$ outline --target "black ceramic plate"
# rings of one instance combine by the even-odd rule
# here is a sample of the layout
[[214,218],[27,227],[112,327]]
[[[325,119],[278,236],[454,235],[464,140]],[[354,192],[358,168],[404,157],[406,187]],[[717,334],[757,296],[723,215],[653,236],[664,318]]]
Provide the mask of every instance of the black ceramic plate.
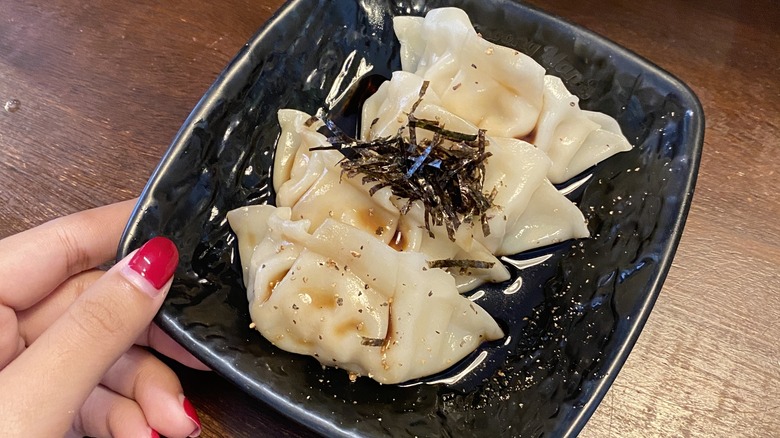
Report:
[[[120,247],[120,257],[154,235],[169,235],[178,245],[182,254],[174,286],[156,321],[205,363],[244,390],[296,420],[325,435],[472,436],[477,430],[486,436],[575,435],[595,409],[632,348],[660,290],[680,236],[692,194],[703,138],[703,114],[697,99],[685,85],[647,61],[583,29],[513,1],[336,0],[294,0],[285,5],[240,52],[192,112],[143,192]],[[314,114],[321,107],[343,123],[349,123],[367,77],[385,76],[400,68],[397,43],[392,32],[391,17],[401,14],[421,15],[429,9],[449,5],[463,7],[486,39],[526,52],[565,82],[585,107],[615,116],[635,149],[612,158],[593,169],[591,178],[576,196],[594,237],[511,258],[520,261],[549,254],[545,261],[527,269],[511,268],[513,279],[522,278],[521,289],[506,295],[510,282],[487,289],[479,302],[508,328],[508,338],[482,347],[462,363],[437,378],[452,377],[485,352],[486,356],[475,369],[453,384],[380,385],[364,377],[351,384],[345,372],[321,367],[314,359],[280,351],[251,329],[235,241],[225,220],[226,211],[243,205],[271,202],[274,195],[269,183],[279,108],[297,108]]]

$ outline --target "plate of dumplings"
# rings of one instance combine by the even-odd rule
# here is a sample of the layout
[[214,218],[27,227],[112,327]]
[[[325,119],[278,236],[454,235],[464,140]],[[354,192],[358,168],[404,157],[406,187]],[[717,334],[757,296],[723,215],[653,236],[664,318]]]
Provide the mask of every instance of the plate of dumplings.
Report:
[[186,120],[139,199],[120,246],[120,257],[155,235],[165,235],[177,243],[181,254],[174,284],[156,320],[162,328],[223,377],[292,419],[326,436],[470,436],[475,429],[496,436],[576,435],[600,402],[629,353],[661,289],[681,235],[696,180],[705,123],[698,99],[685,84],[645,59],[593,33],[528,6],[509,1],[413,1],[298,0],[286,3],[233,59]]

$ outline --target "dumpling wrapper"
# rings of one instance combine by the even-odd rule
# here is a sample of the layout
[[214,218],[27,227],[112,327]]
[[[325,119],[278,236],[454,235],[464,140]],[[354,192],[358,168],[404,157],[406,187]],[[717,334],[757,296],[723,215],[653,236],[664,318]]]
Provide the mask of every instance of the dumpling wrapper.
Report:
[[[502,330],[484,309],[459,294],[452,276],[440,269],[429,268],[423,254],[398,252],[361,230],[328,218],[312,235],[300,242],[300,221],[285,220],[286,212],[270,213],[267,224],[255,224],[254,237],[265,234],[264,243],[258,244],[251,259],[264,260],[257,267],[250,306],[250,313],[257,329],[270,341],[284,350],[313,356],[325,365],[339,367],[356,374],[369,376],[382,383],[398,383],[440,372],[455,364],[483,342],[503,337]],[[274,209],[268,206],[245,207],[245,209]],[[289,255],[294,253],[299,254],[291,264]],[[278,267],[288,267],[283,276]],[[244,211],[241,216],[255,216]],[[240,241],[247,236],[238,235]]]
[[[255,288],[257,274],[262,268],[265,278],[269,275],[278,277],[284,275],[300,253],[303,243],[308,239],[310,224],[308,220],[291,221],[291,209],[287,207],[276,207],[268,205],[253,205],[232,210],[227,213],[228,222],[238,238],[239,250],[239,255],[242,266],[244,284],[247,289],[247,298],[250,303],[256,299],[255,290],[264,290],[263,286]],[[266,254],[274,254],[274,260],[266,259]]]
[[359,178],[348,178],[342,175],[339,160],[344,157],[336,150],[310,150],[314,147],[330,146],[326,138],[316,130],[323,125],[320,120],[298,110],[283,109],[278,112],[281,129],[273,175],[274,185],[277,186],[277,206],[292,207],[292,218],[310,220],[312,228],[316,228],[327,218],[332,218],[375,234],[376,238],[387,243],[394,237],[400,213],[390,200],[392,193],[389,187],[370,195],[367,186],[361,183]]
[[630,150],[632,147],[621,131],[615,119],[602,113],[580,110],[579,99],[568,91],[560,78],[546,75],[545,80],[544,103],[534,138],[534,144],[547,154],[553,162],[547,177],[554,183],[562,183],[574,177],[592,166],[617,153]]
[[281,129],[281,133],[276,146],[273,171],[273,185],[277,195],[276,202],[277,206],[292,207],[327,170],[333,168],[342,157],[338,151],[332,150],[310,150],[315,147],[330,146],[325,136],[316,131],[323,125],[322,121],[304,112],[292,109],[281,109],[277,114]]

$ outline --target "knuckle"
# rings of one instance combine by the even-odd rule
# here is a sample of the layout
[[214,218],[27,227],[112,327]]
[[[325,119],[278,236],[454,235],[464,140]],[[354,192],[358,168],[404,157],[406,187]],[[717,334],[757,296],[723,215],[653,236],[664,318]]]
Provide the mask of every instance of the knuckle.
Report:
[[107,414],[106,420],[110,436],[115,437],[119,437],[128,436],[127,425],[137,423],[144,418],[140,412],[140,408],[128,399],[119,398],[112,403]]
[[70,437],[80,437],[84,436],[97,437],[102,437],[106,436],[117,437],[127,436],[127,425],[134,421],[137,422],[138,418],[133,418],[133,402],[117,395],[103,387],[99,386],[93,389],[80,409],[72,424]]
[[12,336],[16,337],[18,334],[18,320],[16,314],[16,312],[12,309],[4,306],[0,306],[0,339],[2,339],[6,336]]
[[147,388],[155,386],[154,383],[160,377],[158,373],[160,370],[156,367],[148,360],[144,360],[136,370],[132,384],[132,393],[137,399]]
[[90,266],[90,259],[89,254],[86,249],[81,245],[79,240],[71,228],[63,226],[59,222],[55,222],[55,235],[58,243],[62,249],[65,259],[68,276],[89,268]]
[[115,305],[115,303],[111,303],[106,300],[83,295],[78,303],[78,310],[72,314],[74,323],[81,333],[79,339],[85,340],[94,339],[105,339],[105,337],[115,335],[123,330],[122,318],[123,310]]
[[69,277],[60,287],[62,289],[66,289],[68,295],[73,302],[86,292],[105,272],[97,269],[90,269],[92,270],[85,271],[80,274]]
[[68,435],[65,436],[87,436],[88,434],[84,426],[84,410],[82,407],[79,411],[75,417]]
[[143,342],[145,342],[144,345],[154,350],[160,350],[160,347],[164,345],[165,337],[163,332],[154,324],[151,324],[145,332]]
[[14,310],[7,307],[0,306],[0,369],[2,369],[19,355],[25,346],[24,342],[19,333],[18,321]]

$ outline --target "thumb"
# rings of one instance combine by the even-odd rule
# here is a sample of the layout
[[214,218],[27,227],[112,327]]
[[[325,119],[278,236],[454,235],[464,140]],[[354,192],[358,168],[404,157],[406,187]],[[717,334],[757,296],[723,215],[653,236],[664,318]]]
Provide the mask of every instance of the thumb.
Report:
[[171,279],[178,263],[178,252],[174,244],[166,238],[156,237],[115,265],[91,286],[28,348],[15,360],[0,372],[0,386],[4,393],[0,401],[0,417],[12,419],[19,432],[25,432],[29,436],[51,436],[55,433],[62,434],[69,429],[76,413],[107,370],[132,344],[142,331],[148,326],[161,305],[171,283]]

